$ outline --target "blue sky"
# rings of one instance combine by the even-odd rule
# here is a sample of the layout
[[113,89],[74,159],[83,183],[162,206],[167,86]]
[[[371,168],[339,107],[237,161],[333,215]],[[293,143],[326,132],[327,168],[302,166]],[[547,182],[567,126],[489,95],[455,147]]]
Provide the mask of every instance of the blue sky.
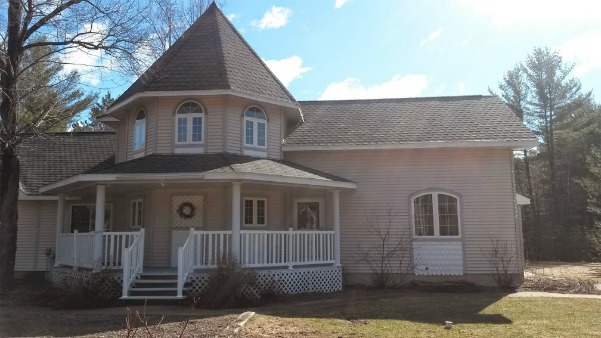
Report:
[[[535,46],[546,46],[558,50],[566,62],[575,62],[574,74],[582,81],[583,89],[596,91],[601,85],[601,1],[589,0],[554,1],[516,0],[493,1],[477,0],[430,0],[426,1],[384,0],[373,1],[359,0],[306,0],[300,1],[228,0],[223,10],[236,27],[298,100],[433,96],[487,94],[489,85],[495,89],[504,72],[525,58]],[[120,81],[118,85],[102,80],[98,87],[109,89],[117,97],[127,86],[129,81]]]

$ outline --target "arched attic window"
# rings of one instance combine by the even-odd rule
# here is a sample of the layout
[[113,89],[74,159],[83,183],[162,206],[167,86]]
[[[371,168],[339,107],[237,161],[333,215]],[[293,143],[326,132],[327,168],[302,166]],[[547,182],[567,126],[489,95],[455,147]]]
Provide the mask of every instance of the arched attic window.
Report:
[[449,193],[433,191],[434,192],[428,192],[415,196],[411,199],[413,211],[413,223],[414,235],[417,237],[460,237],[460,212],[459,197]]
[[139,151],[143,149],[145,145],[146,127],[146,114],[142,108],[136,114],[135,118],[134,131],[134,151]]
[[203,128],[205,112],[201,105],[193,101],[188,101],[183,103],[177,108],[175,117],[176,135],[176,144],[198,144],[203,143]]
[[264,148],[266,147],[267,120],[266,115],[260,108],[253,106],[248,108],[247,108],[244,114],[244,142],[245,146],[248,146]]

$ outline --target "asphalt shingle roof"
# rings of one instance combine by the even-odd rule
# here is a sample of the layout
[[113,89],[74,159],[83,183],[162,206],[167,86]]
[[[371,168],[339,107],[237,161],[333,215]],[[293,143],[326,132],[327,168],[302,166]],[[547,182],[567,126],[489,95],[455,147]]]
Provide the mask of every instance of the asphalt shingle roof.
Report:
[[496,96],[458,96],[454,97],[440,97],[335,101],[299,101],[305,121],[289,132],[285,141],[285,145],[308,146],[402,144],[433,142],[498,141],[516,141],[535,140],[535,137]]
[[100,165],[115,164],[115,134],[111,132],[82,132],[80,133],[57,133],[37,135],[24,135],[23,140],[18,149],[21,166],[20,182],[22,190],[28,195],[38,195],[40,187],[65,179]]
[[89,174],[105,174],[128,173],[134,174],[169,173],[206,173],[210,172],[229,173],[245,173],[274,175],[297,178],[305,178],[330,181],[351,182],[345,179],[282,160],[265,159],[224,153],[218,154],[178,155],[150,155],[140,158],[107,166],[100,165],[85,172]]
[[114,104],[121,102],[135,94],[146,91],[218,90],[223,89],[230,89],[267,98],[290,103],[296,103],[296,101],[229,21],[214,2],[199,18],[155,63],[116,100]]

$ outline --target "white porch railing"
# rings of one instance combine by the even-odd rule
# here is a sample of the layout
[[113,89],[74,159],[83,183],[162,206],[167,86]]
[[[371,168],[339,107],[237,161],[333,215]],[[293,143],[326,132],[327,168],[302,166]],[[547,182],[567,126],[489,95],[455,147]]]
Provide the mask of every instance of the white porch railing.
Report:
[[140,232],[103,232],[103,253],[102,258],[99,262],[95,262],[93,257],[94,251],[94,232],[80,233],[76,231],[73,233],[63,233],[59,235],[59,246],[56,255],[56,264],[72,266],[75,270],[80,267],[94,269],[98,263],[102,269],[122,269],[122,259],[124,251],[131,246],[134,241],[140,234]]
[[134,238],[133,241],[129,247],[123,250],[122,259],[123,276],[122,293],[122,297],[128,297],[129,293],[129,289],[140,273],[142,273],[144,261],[144,229],[141,229]]
[[178,261],[177,268],[178,270],[177,297],[182,298],[183,296],[183,288],[189,274],[192,270],[194,265],[194,249],[195,247],[194,242],[195,232],[194,228],[190,228],[190,233],[183,246],[178,248]]
[[241,254],[240,261],[243,266],[252,267],[267,267],[286,266],[291,267],[297,265],[326,264],[331,264],[335,263],[334,252],[334,231],[293,231],[293,228],[288,231],[241,231]]

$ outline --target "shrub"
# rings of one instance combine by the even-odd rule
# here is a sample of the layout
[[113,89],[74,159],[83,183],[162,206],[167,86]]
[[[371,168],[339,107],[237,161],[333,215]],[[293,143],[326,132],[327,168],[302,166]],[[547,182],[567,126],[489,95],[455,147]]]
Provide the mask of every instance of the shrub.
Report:
[[249,269],[244,269],[237,260],[222,258],[216,268],[209,273],[209,284],[206,290],[200,298],[202,301],[202,305],[211,308],[229,308],[240,307],[255,304],[262,298],[259,292],[253,297],[249,295],[251,290],[256,290],[257,275],[255,270]]
[[115,288],[118,290],[122,287],[111,275],[100,273],[96,273],[91,275],[89,282],[78,284],[73,280],[68,288],[58,287],[49,285],[39,292],[35,293],[32,298],[32,302],[37,305],[47,306],[56,309],[76,309],[93,308],[113,306],[119,303],[118,299],[108,297],[99,291],[103,289]]

